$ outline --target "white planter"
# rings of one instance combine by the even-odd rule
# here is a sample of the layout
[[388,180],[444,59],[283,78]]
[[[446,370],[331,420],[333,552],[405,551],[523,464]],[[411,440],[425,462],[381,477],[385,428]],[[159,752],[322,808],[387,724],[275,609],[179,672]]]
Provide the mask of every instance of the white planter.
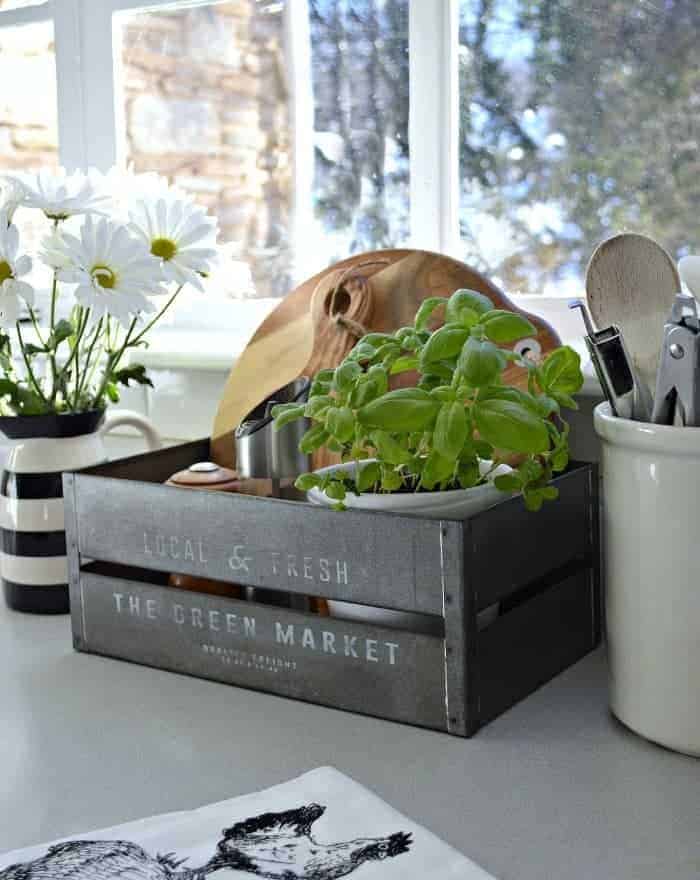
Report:
[[[493,477],[511,472],[511,467],[501,464],[491,476],[489,483],[468,489],[439,492],[399,493],[363,493],[359,496],[349,492],[344,502],[346,508],[420,516],[435,519],[467,519],[503,500],[505,495],[491,484]],[[330,599],[328,603],[331,616],[352,621],[370,622],[379,625],[436,635],[443,635],[443,623],[441,619],[423,615],[337,601]],[[497,618],[499,607],[497,603],[481,611],[478,616],[479,628],[484,628]],[[330,506],[336,503],[316,487],[307,492],[308,501],[317,505]],[[332,471],[354,472],[356,463],[348,463],[320,469],[316,473],[323,474]],[[482,475],[488,471],[492,463],[483,461],[480,466]]]
[[606,561],[606,608],[610,678],[610,703],[613,713],[629,727],[649,739],[676,750],[700,757],[700,553],[698,549],[700,522],[700,429],[648,424],[613,417],[606,402],[595,409],[595,426],[602,442],[602,460],[605,501],[603,520]]

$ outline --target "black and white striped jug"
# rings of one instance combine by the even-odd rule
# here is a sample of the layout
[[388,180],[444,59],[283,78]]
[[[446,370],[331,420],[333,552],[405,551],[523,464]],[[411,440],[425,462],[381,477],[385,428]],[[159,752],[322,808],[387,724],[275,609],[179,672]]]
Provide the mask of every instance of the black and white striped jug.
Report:
[[150,448],[159,448],[160,439],[151,423],[141,415],[127,411],[106,414],[102,410],[82,413],[54,415],[0,417],[0,431],[13,442],[2,473],[0,489],[0,524],[2,531],[2,550],[0,556],[0,570],[6,602],[14,610],[39,613],[64,613],[69,611],[69,601],[62,482],[62,472],[90,466],[107,460],[102,435],[120,425],[129,425],[138,429],[144,436]]

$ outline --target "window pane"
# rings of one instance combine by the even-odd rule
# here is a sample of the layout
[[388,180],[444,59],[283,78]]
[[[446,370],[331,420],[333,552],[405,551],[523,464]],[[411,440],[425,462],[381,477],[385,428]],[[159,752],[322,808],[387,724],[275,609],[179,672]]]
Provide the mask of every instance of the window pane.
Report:
[[38,5],[44,2],[44,0],[0,0],[0,10],[15,9]]
[[[53,25],[49,21],[18,26],[0,28],[0,81],[6,85],[0,90],[0,170],[4,173],[34,171],[46,166],[55,167],[58,163],[57,108]],[[20,208],[13,219],[20,229],[23,250],[35,250],[47,229],[43,215],[35,211]],[[32,281],[40,286],[47,281],[49,275],[36,260]]]
[[465,257],[499,276],[510,291],[579,293],[586,263],[597,242],[619,230],[633,230],[653,235],[675,255],[698,247],[697,207],[700,197],[697,157],[700,140],[700,80],[696,49],[700,23],[700,5],[694,0],[671,3],[623,0],[613,3],[596,0],[460,0],[461,172],[461,223]]
[[137,171],[157,171],[167,176],[218,216],[224,242],[230,242],[235,264],[227,276],[227,293],[236,296],[280,296],[313,271],[349,253],[402,242],[408,233],[408,117],[407,0],[309,0],[305,21],[299,18],[300,3],[295,3],[294,21],[283,0],[229,0],[191,8],[122,14],[116,18],[123,45],[121,73],[125,113],[126,158]]

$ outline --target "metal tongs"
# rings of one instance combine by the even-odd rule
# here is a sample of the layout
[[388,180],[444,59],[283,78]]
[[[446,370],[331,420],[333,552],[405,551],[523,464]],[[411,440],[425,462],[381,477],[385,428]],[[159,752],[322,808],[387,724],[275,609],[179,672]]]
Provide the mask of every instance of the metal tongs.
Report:
[[614,324],[600,330],[596,329],[584,301],[580,299],[569,302],[569,309],[580,309],[587,333],[583,336],[591,359],[603,391],[615,416],[622,418],[645,422],[649,420],[652,409],[651,393],[638,375],[631,357],[626,347],[620,328]]
[[693,296],[678,292],[664,328],[664,333],[651,422],[658,424],[690,426],[700,426],[700,317],[697,300]]

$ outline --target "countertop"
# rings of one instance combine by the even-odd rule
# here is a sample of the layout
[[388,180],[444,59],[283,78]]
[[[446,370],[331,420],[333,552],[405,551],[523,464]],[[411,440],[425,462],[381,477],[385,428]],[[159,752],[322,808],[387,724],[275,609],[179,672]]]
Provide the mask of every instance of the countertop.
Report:
[[263,788],[320,765],[331,764],[368,786],[503,880],[688,880],[700,877],[700,761],[671,753],[635,737],[610,717],[606,707],[604,654],[598,650],[467,741],[116,661],[72,652],[68,618],[22,616],[3,608],[0,613],[0,751],[3,767],[0,789],[0,851],[100,828],[151,814],[189,808]]

